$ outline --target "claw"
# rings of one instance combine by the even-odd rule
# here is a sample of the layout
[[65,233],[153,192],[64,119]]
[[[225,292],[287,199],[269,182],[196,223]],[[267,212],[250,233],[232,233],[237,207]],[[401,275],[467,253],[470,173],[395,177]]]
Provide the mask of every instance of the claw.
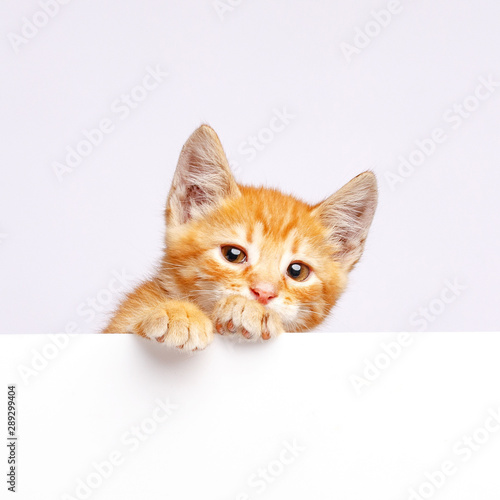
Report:
[[216,329],[218,333],[222,335],[223,331],[223,329],[222,325],[218,320],[216,323]]
[[251,334],[245,329],[242,329],[242,334],[245,338],[249,339],[251,338]]
[[229,320],[227,324],[227,328],[231,333],[235,333],[236,331],[236,329],[232,320]]
[[270,332],[266,331],[263,331],[262,334],[262,339],[265,340],[269,340],[270,338]]

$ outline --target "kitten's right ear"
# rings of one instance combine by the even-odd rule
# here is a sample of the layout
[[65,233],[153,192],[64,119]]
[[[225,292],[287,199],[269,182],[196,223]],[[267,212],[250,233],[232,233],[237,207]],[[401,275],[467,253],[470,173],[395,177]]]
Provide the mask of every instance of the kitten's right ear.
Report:
[[228,162],[219,139],[214,130],[206,124],[195,130],[186,142],[181,152],[167,201],[166,213],[167,225],[172,226],[183,224],[194,218],[202,216],[219,203],[225,198],[240,195],[239,189],[230,170]]
[[375,176],[372,172],[368,171],[357,176],[345,185],[341,189],[314,208],[314,213],[319,216],[324,225],[329,229],[329,238],[335,248],[334,258],[349,270],[353,267],[360,258],[364,248],[365,242],[377,205],[377,182]]

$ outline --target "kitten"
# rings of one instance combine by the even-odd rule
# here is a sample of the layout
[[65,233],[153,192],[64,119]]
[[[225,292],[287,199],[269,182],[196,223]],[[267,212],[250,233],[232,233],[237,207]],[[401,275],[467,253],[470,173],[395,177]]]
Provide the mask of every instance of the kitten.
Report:
[[186,350],[202,349],[212,341],[214,330],[223,335],[241,336],[250,340],[275,338],[283,331],[302,331],[311,329],[323,321],[345,288],[349,272],[361,257],[367,235],[377,205],[377,189],[375,176],[370,171],[360,174],[326,200],[313,206],[273,189],[238,185],[231,174],[225,154],[215,130],[203,124],[190,137],[182,149],[169,194],[165,213],[167,226],[165,253],[156,276],[137,287],[118,308],[103,333],[133,333]]

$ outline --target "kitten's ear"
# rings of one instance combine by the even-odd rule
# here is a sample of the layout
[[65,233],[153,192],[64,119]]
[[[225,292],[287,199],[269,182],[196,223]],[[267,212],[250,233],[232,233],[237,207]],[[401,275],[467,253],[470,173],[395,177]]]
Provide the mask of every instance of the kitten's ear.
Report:
[[222,201],[225,197],[238,196],[240,192],[230,170],[227,159],[219,139],[214,130],[206,124],[195,130],[186,142],[181,152],[167,201],[166,214],[167,224],[173,226],[185,223],[194,218],[202,215]]
[[374,174],[367,171],[357,176],[345,185],[341,189],[314,208],[314,213],[319,216],[322,222],[330,231],[330,239],[336,249],[334,258],[349,270],[355,265],[362,255],[366,238],[377,206],[377,182]]

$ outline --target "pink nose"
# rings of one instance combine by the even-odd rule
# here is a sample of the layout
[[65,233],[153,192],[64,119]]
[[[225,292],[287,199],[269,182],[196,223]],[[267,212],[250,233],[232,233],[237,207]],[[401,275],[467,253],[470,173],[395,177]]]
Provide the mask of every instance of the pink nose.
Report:
[[260,283],[250,288],[250,289],[255,299],[262,304],[265,305],[271,300],[277,296],[275,288],[272,284],[268,283]]

